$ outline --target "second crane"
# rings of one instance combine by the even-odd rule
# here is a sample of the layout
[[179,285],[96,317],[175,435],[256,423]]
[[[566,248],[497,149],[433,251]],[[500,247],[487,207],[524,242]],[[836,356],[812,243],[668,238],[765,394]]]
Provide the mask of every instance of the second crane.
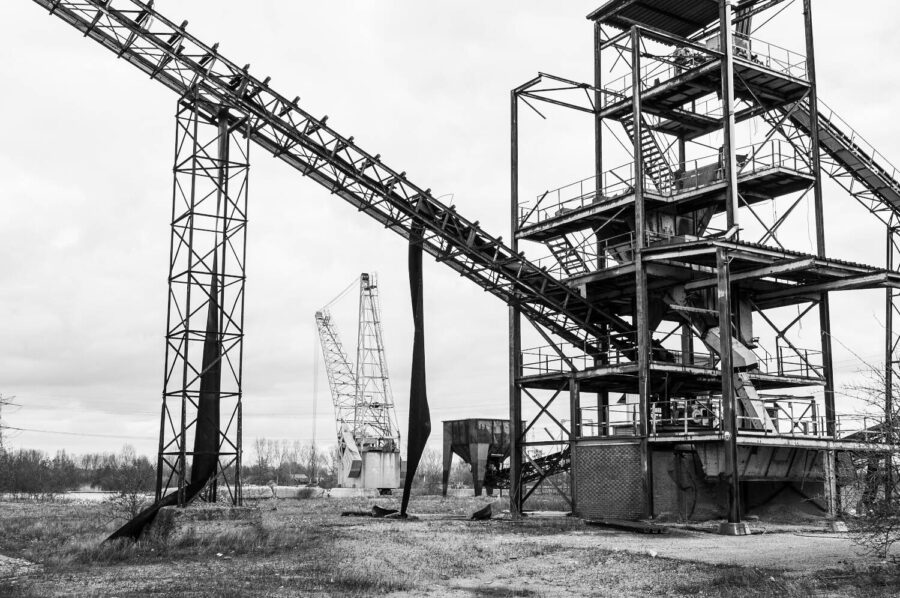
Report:
[[351,362],[341,343],[331,314],[327,307],[316,312],[315,317],[334,406],[340,458],[338,476],[338,486],[347,488],[376,489],[384,493],[400,486],[401,476],[400,439],[384,349],[377,281],[376,276],[365,273],[360,275],[358,336],[356,363]]

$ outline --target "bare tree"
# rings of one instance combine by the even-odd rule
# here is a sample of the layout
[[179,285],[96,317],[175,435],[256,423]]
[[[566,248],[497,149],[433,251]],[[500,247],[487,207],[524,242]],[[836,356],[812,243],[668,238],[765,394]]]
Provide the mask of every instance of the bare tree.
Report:
[[254,442],[254,448],[257,460],[256,464],[261,473],[274,466],[276,448],[273,442],[265,438],[261,438],[257,437]]
[[414,480],[414,487],[418,488],[425,494],[436,494],[441,491],[443,466],[441,452],[431,447],[426,447],[423,453],[416,471],[416,476]]
[[900,420],[900,410],[895,399],[900,397],[900,380],[893,375],[889,379],[885,368],[867,364],[862,380],[846,387],[846,394],[860,401],[866,407],[857,419],[861,424],[852,431],[841,430],[843,439],[867,445],[867,449],[845,454],[839,467],[844,495],[855,503],[853,507],[857,516],[853,522],[854,541],[868,552],[881,558],[887,558],[892,545],[900,540],[900,504],[897,499],[897,484],[900,474],[894,448],[897,442],[897,424]]

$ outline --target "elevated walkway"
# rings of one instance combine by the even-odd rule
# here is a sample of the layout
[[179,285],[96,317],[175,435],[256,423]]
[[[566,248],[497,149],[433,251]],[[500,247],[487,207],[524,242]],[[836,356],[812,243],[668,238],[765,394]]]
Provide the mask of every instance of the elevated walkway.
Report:
[[[517,238],[525,240],[545,241],[567,233],[603,226],[607,236],[628,232],[628,222],[633,219],[636,184],[633,165],[626,165],[603,173],[600,177],[591,177],[542,194],[533,201],[520,204]],[[804,190],[814,181],[811,166],[803,155],[788,142],[771,139],[766,142],[738,149],[739,191],[749,204]],[[649,209],[672,205],[680,214],[711,207],[716,211],[724,210],[726,184],[720,155],[714,154],[704,158],[690,161],[671,177],[655,178],[646,173],[642,185],[645,203]]]

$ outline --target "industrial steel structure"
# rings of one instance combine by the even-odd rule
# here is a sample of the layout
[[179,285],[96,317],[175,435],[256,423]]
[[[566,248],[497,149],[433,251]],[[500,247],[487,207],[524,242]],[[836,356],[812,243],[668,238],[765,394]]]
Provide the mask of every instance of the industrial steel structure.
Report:
[[[611,518],[640,518],[667,511],[683,515],[727,513],[730,524],[740,523],[742,501],[761,502],[782,482],[818,485],[830,516],[836,515],[835,451],[861,449],[858,442],[840,439],[852,430],[835,410],[829,291],[888,287],[888,362],[894,367],[896,343],[891,314],[896,308],[895,218],[900,208],[898,172],[818,99],[810,0],[803,1],[806,54],[782,49],[758,38],[752,23],[768,23],[781,8],[782,0],[611,0],[589,16],[595,30],[595,78],[591,85],[543,74],[512,91],[512,227],[515,251],[523,241],[543,246],[548,270],[587,300],[596,314],[604,314],[603,333],[581,344],[543,334],[549,345],[522,351],[518,307],[511,307],[511,422],[519,422],[523,395],[539,405],[538,421],[560,395],[569,400],[569,425],[550,417],[565,432],[572,457],[572,493],[567,497],[580,515]],[[594,130],[595,172],[583,181],[526,200],[519,192],[519,107],[543,101],[589,114]],[[888,270],[826,257],[822,173],[830,175],[890,226]],[[787,220],[810,197],[814,212],[815,252],[795,252],[781,233]],[[814,347],[802,347],[795,332],[803,324],[820,330]],[[618,139],[629,155],[624,166],[611,165],[609,140]],[[781,206],[781,216],[765,214],[762,206]],[[807,395],[811,387],[822,389],[822,401]]]
[[360,275],[358,338],[355,368],[344,350],[330,311],[326,307],[316,313],[315,318],[334,406],[340,456],[338,482],[339,487],[369,488],[387,491],[399,487],[401,470],[400,438],[384,349],[377,281],[374,275],[364,273]]
[[[173,473],[163,478],[183,487],[198,377],[211,368],[206,359],[198,366],[190,343],[219,334],[217,362],[230,378],[220,396],[234,399],[233,428],[221,427],[220,455],[240,456],[240,342],[243,336],[243,240],[246,190],[232,178],[245,176],[246,154],[224,149],[248,139],[425,251],[510,305],[510,489],[512,514],[518,515],[527,496],[526,478],[534,484],[567,467],[572,475],[567,497],[576,513],[588,516],[635,518],[684,507],[684,478],[693,478],[693,502],[724,506],[733,525],[740,521],[743,498],[763,493],[765,483],[814,479],[821,487],[830,515],[836,513],[835,451],[872,447],[843,438],[842,420],[835,408],[828,293],[840,290],[888,287],[888,410],[897,349],[894,314],[898,306],[897,239],[900,192],[897,171],[818,99],[810,0],[803,0],[805,53],[787,51],[761,40],[751,25],[776,17],[784,0],[612,0],[589,16],[594,25],[595,79],[587,84],[544,73],[512,91],[511,235],[508,245],[381,160],[307,111],[235,62],[141,0],[33,0],[47,10],[178,94],[179,122],[189,122],[177,150],[168,348],[159,462]],[[594,132],[592,176],[576,184],[526,200],[519,189],[520,107],[539,102],[585,113]],[[887,270],[826,257],[822,173],[828,174],[888,225]],[[790,249],[783,230],[807,198],[813,205],[816,245],[810,254]],[[615,126],[629,153],[627,164],[612,169],[608,129]],[[564,434],[561,440],[524,442],[542,419]],[[205,305],[220,323],[200,334],[188,319]],[[820,331],[816,347],[802,347],[794,332],[801,321]],[[522,349],[522,320],[531,322],[545,346]],[[519,248],[527,242],[547,255],[541,263],[527,260]],[[538,414],[523,421],[523,396],[536,405]],[[769,218],[759,208],[776,202],[785,209]],[[822,389],[823,400],[798,395],[811,387]],[[178,173],[190,169],[190,194]],[[566,417],[558,417],[557,405],[564,400]],[[211,196],[197,186],[212,181]]]

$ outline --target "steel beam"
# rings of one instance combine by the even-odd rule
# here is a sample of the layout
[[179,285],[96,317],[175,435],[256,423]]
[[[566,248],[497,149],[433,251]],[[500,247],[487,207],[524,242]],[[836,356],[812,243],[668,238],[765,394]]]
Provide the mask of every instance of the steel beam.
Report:
[[[811,0],[803,0],[804,25],[806,46],[807,74],[809,83],[810,149],[815,180],[813,184],[817,254],[821,259],[826,257],[826,249],[820,142],[819,107]],[[823,292],[819,302],[819,317],[824,385],[824,396],[826,427],[829,435],[834,437],[836,429],[835,393],[830,314],[830,300],[828,292]],[[833,472],[825,477],[832,485],[827,494],[833,497],[837,494],[836,477]],[[833,517],[837,515],[838,501],[829,500],[829,516]],[[834,467],[837,461],[833,452],[825,460],[825,464]]]
[[[895,384],[900,378],[900,334],[897,329],[900,312],[900,290],[889,287],[886,291],[885,313],[886,317],[885,328],[884,404],[885,422],[885,443],[892,444],[896,442],[896,418],[894,413],[895,393]],[[900,227],[897,223],[897,216],[892,216],[886,232],[886,266],[889,271],[893,272],[900,268]],[[886,456],[884,489],[886,501],[893,501],[894,485],[892,459]]]
[[[581,411],[579,382],[574,375],[569,379],[570,405],[569,435],[568,437],[570,454],[573,461],[576,449],[575,439],[582,435],[581,426]],[[577,482],[576,473],[573,467],[569,468],[569,493],[571,508],[573,513],[577,512],[576,491]]]
[[[594,74],[595,104],[597,112],[594,117],[594,134],[595,170],[596,184],[595,191],[598,198],[602,193],[603,157],[603,118],[600,112],[603,106],[602,81],[603,77],[602,62],[602,51],[604,47],[602,40],[602,27],[599,21],[594,23]],[[607,264],[606,253],[599,236],[595,234],[597,247],[597,262],[596,267],[598,271],[606,268]],[[599,351],[600,357],[599,366],[608,361],[609,344],[605,339],[609,332],[609,326],[603,325],[605,333],[600,342]],[[609,401],[609,392],[600,390],[597,394],[597,403],[598,415],[602,413]],[[629,32],[623,32],[619,37],[628,37]]]
[[[521,313],[517,300],[511,300],[509,304],[509,402],[510,424],[510,513],[513,519],[521,518],[522,499],[521,474],[523,459],[523,432],[521,423],[522,419],[522,392],[518,381],[521,374]],[[511,93],[510,109],[511,119],[511,203],[510,210],[511,248],[514,253],[518,253],[518,241],[516,234],[518,227],[519,184],[518,163],[518,92],[514,89]]]
[[719,246],[716,251],[718,279],[717,297],[718,301],[720,345],[720,361],[722,376],[722,396],[725,456],[725,471],[729,486],[729,500],[728,523],[737,523],[741,522],[741,499],[739,473],[737,459],[737,420],[736,397],[734,387],[734,372],[732,360],[733,339],[731,305],[731,294],[727,252]]
[[727,225],[729,229],[738,225],[739,219],[738,213],[739,209],[738,174],[736,159],[736,146],[735,135],[736,121],[735,116],[734,57],[732,24],[733,18],[732,0],[720,0],[720,47],[722,51],[721,68],[722,85],[723,141],[722,164],[725,173],[726,187],[726,203]]
[[641,473],[645,496],[643,511],[645,516],[652,516],[653,510],[652,466],[650,462],[651,456],[648,441],[648,425],[650,398],[650,363],[651,331],[649,327],[649,302],[646,271],[642,261],[642,253],[645,245],[646,221],[644,198],[644,164],[641,140],[643,123],[641,101],[642,87],[640,67],[641,67],[640,34],[638,27],[631,27],[632,73],[632,114],[634,127],[633,141],[635,213],[634,256],[636,281],[635,320],[637,331],[639,416],[639,432],[641,447]]

